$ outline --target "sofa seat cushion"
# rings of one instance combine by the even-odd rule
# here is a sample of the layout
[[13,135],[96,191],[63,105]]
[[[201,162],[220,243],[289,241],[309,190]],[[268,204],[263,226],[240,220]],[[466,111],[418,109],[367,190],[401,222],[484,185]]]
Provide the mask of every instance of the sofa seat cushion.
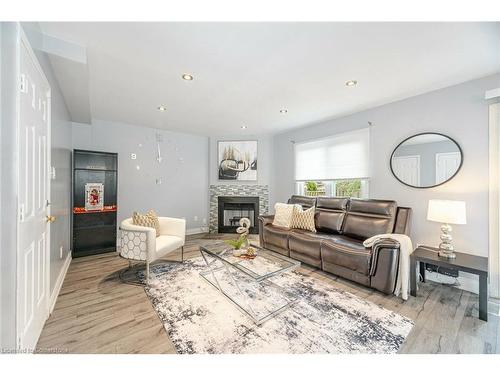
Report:
[[288,238],[290,231],[286,229],[272,225],[273,224],[269,224],[263,227],[263,239],[266,244],[270,244],[283,249],[288,249]]
[[362,241],[340,235],[338,236],[334,236],[330,239],[323,241],[321,247],[321,258],[323,262],[338,265],[365,275],[369,275],[372,255],[371,249],[363,247]]
[[171,235],[161,235],[156,238],[156,258],[161,257],[177,249],[178,249],[184,245],[184,240],[179,237]]
[[290,257],[312,266],[320,268],[321,266],[321,245],[322,241],[332,237],[322,233],[313,233],[309,231],[300,229],[294,229],[290,232],[289,239],[289,243]]

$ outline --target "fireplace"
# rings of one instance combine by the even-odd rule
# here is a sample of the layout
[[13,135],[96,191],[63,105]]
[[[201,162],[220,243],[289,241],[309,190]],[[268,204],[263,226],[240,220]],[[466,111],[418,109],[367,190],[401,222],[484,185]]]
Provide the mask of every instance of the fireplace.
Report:
[[218,233],[235,233],[236,229],[239,225],[239,220],[244,217],[248,218],[251,222],[250,233],[257,234],[258,230],[259,202],[259,197],[222,196],[218,196]]

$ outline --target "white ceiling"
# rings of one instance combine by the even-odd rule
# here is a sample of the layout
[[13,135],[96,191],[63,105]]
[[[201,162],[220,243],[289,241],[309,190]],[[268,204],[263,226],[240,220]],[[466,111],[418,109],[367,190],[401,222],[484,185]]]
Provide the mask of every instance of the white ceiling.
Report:
[[[500,68],[500,23],[54,23],[39,24],[45,34],[86,47],[87,51],[90,109],[92,118],[208,135],[221,134],[253,134],[279,132],[328,118],[337,117],[379,105],[499,72]],[[196,79],[190,82],[181,80],[182,73],[192,73]],[[56,71],[59,80],[74,80],[73,76]],[[346,80],[358,80],[358,86],[345,87]],[[157,106],[166,105],[168,111],[158,112]],[[280,114],[280,108],[288,108],[288,114]],[[244,123],[246,130],[240,128]]]

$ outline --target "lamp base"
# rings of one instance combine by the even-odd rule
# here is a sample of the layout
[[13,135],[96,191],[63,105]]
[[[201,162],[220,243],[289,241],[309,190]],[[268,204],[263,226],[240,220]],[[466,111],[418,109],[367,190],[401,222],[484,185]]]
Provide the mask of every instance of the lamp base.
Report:
[[438,254],[441,257],[452,259],[456,258],[456,254],[454,252],[454,247],[452,243],[452,235],[451,237],[452,227],[448,224],[443,224],[441,227],[441,232],[440,238],[442,242],[440,243],[439,248],[440,250]]
[[453,251],[442,250],[438,252],[438,255],[441,257],[451,259],[455,259],[456,257],[456,255],[454,251]]

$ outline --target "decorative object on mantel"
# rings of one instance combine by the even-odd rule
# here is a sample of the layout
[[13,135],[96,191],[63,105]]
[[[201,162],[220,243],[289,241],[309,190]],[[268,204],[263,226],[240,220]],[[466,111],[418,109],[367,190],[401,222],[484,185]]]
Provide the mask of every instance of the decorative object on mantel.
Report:
[[408,186],[416,188],[429,188],[441,185],[450,180],[459,172],[463,162],[463,154],[461,149],[457,142],[448,136],[438,133],[428,132],[414,135],[402,141],[394,150],[390,159],[390,167],[393,174],[398,181]]
[[428,209],[427,220],[443,223],[441,226],[441,234],[440,236],[441,242],[439,246],[439,256],[447,258],[454,259],[456,256],[454,252],[454,247],[452,243],[452,228],[450,224],[466,224],[466,203],[462,201],[442,200],[429,200]]
[[218,141],[218,170],[219,180],[257,181],[257,141]]

